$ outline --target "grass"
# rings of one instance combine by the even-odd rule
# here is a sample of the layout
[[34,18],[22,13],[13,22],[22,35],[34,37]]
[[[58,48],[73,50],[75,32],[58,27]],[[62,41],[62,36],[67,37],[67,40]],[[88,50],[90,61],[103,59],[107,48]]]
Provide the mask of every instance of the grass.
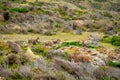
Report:
[[83,6],[79,5],[78,7],[83,10],[83,9],[87,9]]
[[105,12],[104,15],[105,17],[112,18],[113,17],[109,12]]
[[109,61],[109,65],[115,67],[119,67],[120,69],[120,62],[117,62]]
[[113,36],[111,40],[111,44],[115,45],[116,46],[120,46],[120,36]]
[[102,40],[100,41],[106,43],[110,43],[111,41],[111,37],[107,36],[103,36]]
[[7,8],[2,4],[4,3],[0,2],[0,10],[3,10]]
[[[55,39],[59,39],[63,42],[67,42],[68,40],[68,42],[75,41],[81,41],[82,43],[83,40],[87,40],[90,33],[91,35],[91,32],[90,32],[83,32],[83,34],[81,35],[77,35],[69,33],[60,33],[55,35],[49,36],[44,35],[40,34],[32,34],[34,33],[26,34],[0,34],[1,37],[0,38],[4,37],[5,39],[5,41],[9,41],[9,40],[13,41],[20,40],[25,40],[26,41],[30,39],[37,39],[35,38],[40,37],[41,41],[41,42],[48,41]],[[111,48],[115,49],[116,47],[115,46],[110,44],[111,43],[100,43],[100,45],[105,46],[109,48]],[[102,33],[99,35],[104,35]],[[93,31],[92,33],[94,33]]]
[[56,28],[61,28],[62,27],[61,23],[56,22],[54,25]]
[[32,32],[34,30],[30,27],[28,28],[27,29],[28,32]]
[[26,8],[21,8],[15,7],[17,8],[12,8],[11,7],[10,12],[15,12],[24,13],[28,12],[28,9]]
[[115,80],[115,79],[110,77],[106,77],[101,79],[99,80]]
[[71,42],[64,42],[60,45],[63,46],[74,46],[83,47],[81,46],[83,45],[78,42],[73,41]]
[[68,15],[66,11],[64,9],[60,9],[58,10],[61,16],[65,16]]
[[120,36],[113,36],[111,37],[107,36],[103,36],[102,40],[101,41],[101,42],[106,43],[112,44],[112,45],[116,46],[120,46]]
[[44,2],[34,2],[36,3],[31,3],[29,4],[34,5],[42,7],[44,4]]

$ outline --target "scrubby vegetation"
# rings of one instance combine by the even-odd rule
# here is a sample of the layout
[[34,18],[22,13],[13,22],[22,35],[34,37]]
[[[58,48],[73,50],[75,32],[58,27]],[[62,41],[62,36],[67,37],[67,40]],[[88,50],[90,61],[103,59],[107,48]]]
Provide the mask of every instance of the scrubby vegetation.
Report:
[[104,36],[102,40],[102,42],[108,43],[112,43],[111,44],[116,46],[120,46],[120,36],[115,36],[111,37],[107,36]]
[[26,8],[12,8],[11,7],[10,12],[17,12],[24,13],[28,12],[28,9]]
[[111,40],[111,44],[115,45],[116,46],[120,46],[120,36],[113,36]]
[[120,63],[118,62],[109,61],[109,65],[115,67],[119,67],[120,69]]
[[119,80],[120,78],[120,11],[120,6],[119,8],[120,0],[1,0],[0,3],[0,80]]

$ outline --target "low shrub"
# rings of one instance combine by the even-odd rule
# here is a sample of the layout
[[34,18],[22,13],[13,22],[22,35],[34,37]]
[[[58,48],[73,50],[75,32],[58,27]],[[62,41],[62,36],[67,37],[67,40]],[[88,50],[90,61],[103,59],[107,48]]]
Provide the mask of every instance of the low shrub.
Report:
[[111,44],[115,45],[116,46],[120,46],[120,36],[113,36],[111,40]]
[[99,80],[115,80],[115,79],[110,77],[106,77],[101,79]]
[[28,28],[27,29],[28,32],[32,32],[34,30],[30,27]]
[[26,8],[19,8],[15,7],[17,8],[12,8],[11,7],[10,12],[15,12],[24,13],[28,12],[28,9]]
[[64,42],[55,49],[58,49],[64,46],[68,46],[66,47],[73,46],[82,47],[82,44],[78,42],[72,41],[74,42]]
[[104,15],[105,17],[112,18],[113,17],[109,12],[105,12]]
[[80,47],[83,45],[78,42],[63,42],[62,45],[65,46],[71,46],[72,45]]
[[87,9],[83,6],[79,5],[78,7],[81,9]]
[[61,28],[63,26],[61,24],[57,22],[57,23],[54,24],[56,28]]
[[106,43],[110,43],[111,42],[111,38],[108,36],[103,36],[102,40],[100,41]]
[[88,48],[96,48],[96,46],[90,45],[89,44]]
[[102,5],[99,3],[92,3],[92,5],[91,3],[92,7],[96,9],[100,9]]
[[6,5],[5,7],[1,1],[0,4],[0,10],[8,9],[6,7]]
[[39,1],[40,2],[30,3],[32,5],[40,6],[40,7],[44,5],[44,3]]
[[66,16],[67,14],[67,13],[64,9],[60,9],[59,12],[61,16]]
[[120,69],[120,62],[117,62],[109,61],[109,65],[115,67],[119,67]]
[[42,10],[43,15],[44,14],[48,14],[50,12],[47,10]]
[[115,49],[115,52],[119,54],[120,54],[120,47],[119,47]]

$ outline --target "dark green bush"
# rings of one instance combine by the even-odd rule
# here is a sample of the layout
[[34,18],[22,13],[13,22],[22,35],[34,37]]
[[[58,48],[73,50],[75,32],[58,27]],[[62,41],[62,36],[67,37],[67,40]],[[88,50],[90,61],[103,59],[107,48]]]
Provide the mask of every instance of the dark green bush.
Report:
[[80,47],[83,45],[78,42],[63,42],[62,45],[65,46],[71,46],[72,45]]
[[54,24],[56,28],[61,28],[63,26],[59,23],[56,23]]
[[115,45],[116,46],[120,46],[120,36],[113,36],[111,40],[111,44]]
[[115,67],[119,67],[120,69],[120,62],[117,62],[109,61],[109,65]]
[[27,28],[28,33],[29,32],[32,32],[33,30],[33,29],[29,27],[30,28]]
[[26,8],[12,8],[11,7],[10,12],[17,12],[24,13],[28,12],[28,9]]
[[78,42],[72,41],[74,42],[64,42],[55,49],[58,49],[64,46],[69,46],[67,47],[72,46],[82,47],[82,44]]

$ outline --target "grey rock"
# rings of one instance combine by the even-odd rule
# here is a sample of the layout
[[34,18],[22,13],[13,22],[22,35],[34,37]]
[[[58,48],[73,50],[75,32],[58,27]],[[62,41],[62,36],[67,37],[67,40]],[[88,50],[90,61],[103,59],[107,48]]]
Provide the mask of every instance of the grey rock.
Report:
[[50,52],[49,50],[47,57],[49,58],[58,57],[62,57],[60,58],[65,57],[65,52],[62,50],[51,50]]
[[9,46],[14,52],[18,53],[23,51],[21,47],[21,45],[20,47],[17,43],[9,41],[8,41]]

